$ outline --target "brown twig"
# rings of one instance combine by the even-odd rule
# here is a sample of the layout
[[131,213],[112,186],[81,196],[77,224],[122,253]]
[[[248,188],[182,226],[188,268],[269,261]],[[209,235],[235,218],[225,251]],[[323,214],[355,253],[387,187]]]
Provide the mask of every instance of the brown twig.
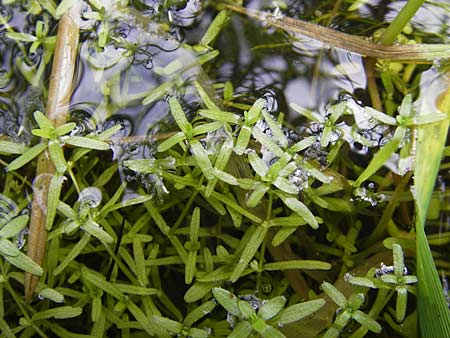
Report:
[[[67,12],[61,18],[59,24],[51,74],[47,104],[47,116],[56,127],[65,123],[68,112],[69,103],[72,92],[72,85],[79,38],[79,27],[78,23],[80,18],[81,4],[80,0]],[[46,211],[49,183],[56,170],[46,150],[38,157],[31,214],[30,229],[28,241],[27,255],[41,266],[44,260],[47,240],[46,219]],[[34,291],[38,282],[38,277],[29,273],[25,273],[25,297],[27,301],[30,301]]]
[[450,45],[438,44],[392,45],[385,46],[377,44],[359,36],[348,34],[305,21],[282,16],[278,17],[270,13],[245,8],[241,6],[231,5],[226,5],[227,8],[263,22],[286,31],[303,35],[314,39],[334,47],[339,48],[368,57],[418,63],[432,63],[435,59],[448,57],[450,54]]

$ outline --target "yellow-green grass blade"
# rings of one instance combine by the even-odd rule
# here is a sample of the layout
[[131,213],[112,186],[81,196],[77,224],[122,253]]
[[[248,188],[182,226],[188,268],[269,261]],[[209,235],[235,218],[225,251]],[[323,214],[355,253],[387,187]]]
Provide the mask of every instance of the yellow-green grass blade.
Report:
[[[450,313],[444,297],[443,290],[425,233],[425,221],[435,182],[438,172],[449,126],[449,119],[442,121],[418,126],[417,146],[414,170],[415,168],[414,182],[415,186],[417,249],[418,302],[419,325],[421,337],[428,338],[450,337]],[[424,98],[418,115],[425,114],[429,111],[433,111],[437,114],[439,110],[450,115],[450,90],[448,82],[443,88],[447,88],[434,103],[438,107],[430,107],[425,96],[429,95],[436,98],[429,89],[422,93]]]

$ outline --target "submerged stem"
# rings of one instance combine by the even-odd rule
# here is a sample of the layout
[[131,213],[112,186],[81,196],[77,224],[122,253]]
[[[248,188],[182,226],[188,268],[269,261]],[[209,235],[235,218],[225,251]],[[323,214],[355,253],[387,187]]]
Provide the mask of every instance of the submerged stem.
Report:
[[[50,81],[47,105],[47,117],[51,120],[55,127],[57,127],[65,123],[68,112],[69,103],[72,92],[72,85],[78,46],[79,34],[79,21],[82,3],[79,1],[67,12],[61,18],[59,25]],[[36,173],[36,178],[40,178],[38,183],[34,188],[28,243],[27,255],[38,264],[42,265],[44,259],[47,239],[46,220],[46,210],[43,210],[47,204],[48,191],[51,178],[56,172],[55,167],[46,150],[38,158]],[[25,298],[29,302],[38,282],[38,277],[29,273],[25,273]]]

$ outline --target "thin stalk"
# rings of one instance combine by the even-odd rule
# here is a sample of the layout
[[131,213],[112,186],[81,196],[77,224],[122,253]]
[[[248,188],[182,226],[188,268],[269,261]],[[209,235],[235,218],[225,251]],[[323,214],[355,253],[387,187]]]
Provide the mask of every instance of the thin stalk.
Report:
[[344,33],[325,27],[308,22],[287,17],[276,17],[270,13],[245,8],[241,6],[229,5],[225,6],[232,10],[246,15],[257,20],[289,32],[301,34],[319,41],[336,48],[340,48],[352,52],[368,57],[393,60],[405,62],[424,63],[432,63],[435,59],[448,57],[450,50],[450,45],[440,44],[433,44],[397,45],[393,46],[381,45],[370,41],[362,37]]
[[385,46],[393,44],[405,26],[409,23],[411,19],[424,2],[424,0],[409,0],[406,4],[401,10],[383,33],[379,41],[380,44]]
[[[47,116],[53,123],[56,127],[65,123],[68,112],[69,103],[72,91],[72,85],[75,67],[75,62],[77,54],[79,35],[79,21],[82,2],[78,1],[70,10],[64,14],[59,23],[56,43],[49,88],[49,92],[47,104]],[[41,266],[44,260],[47,240],[46,219],[46,212],[42,208],[42,196],[44,196],[44,202],[46,203],[50,181],[56,170],[50,158],[49,154],[45,150],[38,158],[37,163],[36,176],[39,182],[35,187],[35,191],[39,191],[39,194],[34,194],[33,198],[28,243],[27,255],[38,264]],[[38,277],[29,273],[25,273],[25,297],[27,301],[30,301],[38,282]]]

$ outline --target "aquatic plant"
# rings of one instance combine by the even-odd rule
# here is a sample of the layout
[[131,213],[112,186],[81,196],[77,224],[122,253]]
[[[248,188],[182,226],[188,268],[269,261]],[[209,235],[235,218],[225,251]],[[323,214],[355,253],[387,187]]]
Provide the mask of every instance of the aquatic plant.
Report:
[[[25,113],[7,105],[10,115],[23,122],[18,133],[4,131],[0,142],[1,164],[6,170],[0,173],[0,327],[5,337],[32,336],[93,337],[97,336],[216,337],[337,337],[341,335],[361,338],[370,332],[404,336],[416,331],[418,317],[423,337],[444,337],[448,332],[450,318],[436,267],[445,274],[446,237],[436,239],[424,231],[425,221],[432,224],[445,207],[433,203],[433,187],[443,156],[450,109],[447,56],[449,48],[437,37],[421,31],[409,31],[407,41],[424,39],[426,43],[391,45],[421,5],[412,0],[384,32],[378,32],[379,44],[300,20],[286,1],[276,1],[272,12],[245,9],[240,1],[195,4],[191,1],[63,1],[58,4],[41,0],[4,2],[0,19],[2,51],[17,46],[16,62],[2,89],[24,79],[27,94],[35,93]],[[366,57],[367,93],[372,103],[346,91],[321,107],[309,108],[295,103],[283,104],[282,95],[247,88],[245,78],[217,74],[236,63],[236,45],[225,38],[236,35],[236,25],[244,25],[256,40],[249,40],[256,57],[279,47],[298,58],[299,33]],[[93,91],[99,98],[92,109],[68,103],[77,93]],[[88,68],[94,85],[83,92],[83,79],[77,78],[77,65]],[[25,15],[32,21],[27,29],[14,24],[13,15]],[[30,61],[38,50],[46,55],[37,65]],[[30,222],[30,236],[23,249],[23,231]],[[45,75],[53,58],[51,81],[47,89]],[[427,318],[436,313],[441,317],[437,324]],[[262,67],[257,60],[251,71]],[[344,65],[336,65],[336,71],[342,72]],[[420,77],[427,84],[418,87]],[[77,47],[79,35],[85,40]],[[237,17],[236,11],[250,18]],[[54,24],[59,24],[55,39]],[[414,173],[414,187],[409,181]]]

